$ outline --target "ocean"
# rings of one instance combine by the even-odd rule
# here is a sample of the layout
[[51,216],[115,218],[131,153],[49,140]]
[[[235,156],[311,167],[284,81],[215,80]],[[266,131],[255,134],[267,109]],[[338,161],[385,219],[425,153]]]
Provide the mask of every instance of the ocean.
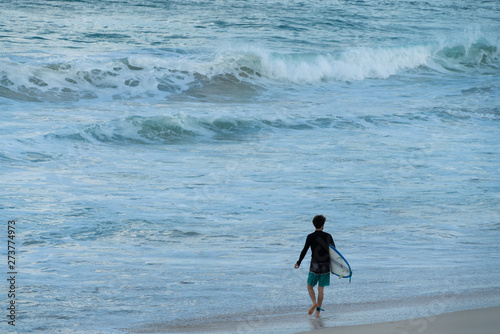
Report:
[[[424,317],[444,312],[500,305],[500,2],[493,0],[378,1],[372,0],[290,1],[70,0],[13,0],[0,3],[0,215],[2,222],[1,332],[28,333],[234,332],[243,333],[292,333],[317,327],[367,323]],[[308,234],[315,230],[310,220],[319,213],[327,217],[325,228],[353,269],[352,282],[332,277],[332,285],[326,289],[321,321],[310,320],[306,313],[311,303],[306,288],[310,251],[299,270],[293,268]]]

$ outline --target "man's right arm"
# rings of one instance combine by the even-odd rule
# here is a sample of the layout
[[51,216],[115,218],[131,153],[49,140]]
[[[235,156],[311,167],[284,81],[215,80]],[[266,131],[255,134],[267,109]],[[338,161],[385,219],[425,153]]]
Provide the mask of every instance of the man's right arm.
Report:
[[308,237],[307,236],[306,241],[303,250],[301,252],[299,259],[296,264],[296,268],[298,268],[299,267],[307,252],[310,246],[310,238]]

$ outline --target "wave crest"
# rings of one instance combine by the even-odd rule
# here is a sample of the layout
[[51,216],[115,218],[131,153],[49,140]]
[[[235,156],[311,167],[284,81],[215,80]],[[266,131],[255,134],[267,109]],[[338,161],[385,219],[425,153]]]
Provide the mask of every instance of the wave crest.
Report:
[[471,69],[475,71],[482,70],[500,70],[498,48],[484,40],[480,40],[469,45],[461,45],[445,46],[436,53],[436,61],[445,69],[451,71],[457,71],[464,72]]
[[354,81],[368,79],[385,79],[396,74],[401,70],[414,68],[426,64],[428,59],[431,55],[427,47],[397,48],[374,48],[361,47],[347,50],[338,54],[299,54],[293,55],[263,54],[262,59],[262,70],[269,78],[297,83],[313,83],[331,81]]

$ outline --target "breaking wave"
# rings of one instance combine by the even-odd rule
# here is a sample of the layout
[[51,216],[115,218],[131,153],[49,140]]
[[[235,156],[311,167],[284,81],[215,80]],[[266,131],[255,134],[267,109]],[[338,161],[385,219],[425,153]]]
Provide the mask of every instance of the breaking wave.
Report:
[[176,98],[213,101],[230,100],[248,101],[274,85],[293,84],[317,84],[340,81],[359,81],[369,79],[386,79],[395,75],[417,71],[461,72],[480,71],[487,73],[500,69],[498,47],[481,39],[473,42],[438,47],[430,45],[403,47],[356,47],[333,53],[279,53],[261,49],[228,50],[213,54],[191,54],[168,51],[128,55],[117,59],[108,57],[96,58],[35,61],[28,59],[0,59],[0,97],[18,101],[70,101],[101,98],[108,99],[165,98],[172,99]]

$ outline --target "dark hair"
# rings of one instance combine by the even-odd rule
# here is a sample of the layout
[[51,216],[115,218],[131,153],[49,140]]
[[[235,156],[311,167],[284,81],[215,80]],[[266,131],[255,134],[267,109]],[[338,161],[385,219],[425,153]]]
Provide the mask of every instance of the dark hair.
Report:
[[316,215],[313,219],[312,221],[314,225],[317,229],[321,228],[325,223],[326,219],[323,215]]

